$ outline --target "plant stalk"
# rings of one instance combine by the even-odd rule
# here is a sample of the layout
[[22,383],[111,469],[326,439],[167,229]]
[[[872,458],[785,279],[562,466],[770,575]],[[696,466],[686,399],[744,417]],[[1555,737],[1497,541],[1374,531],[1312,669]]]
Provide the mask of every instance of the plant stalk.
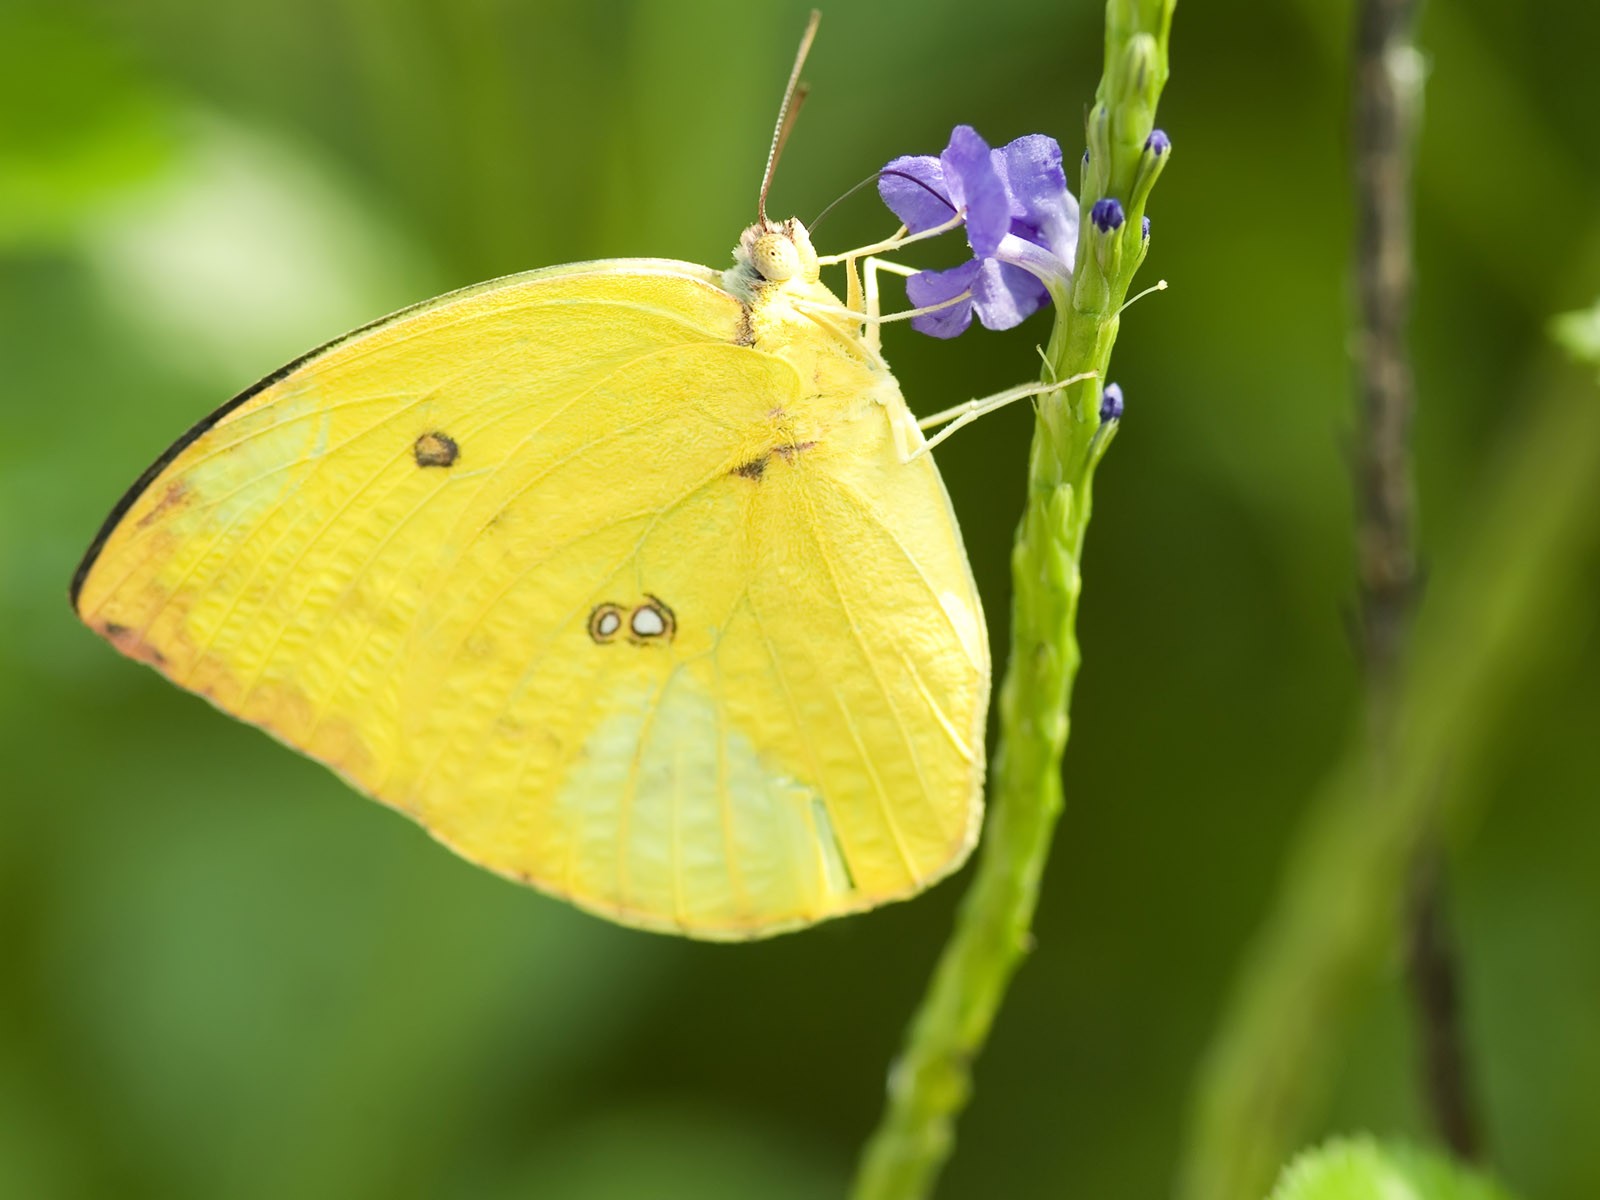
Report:
[[[1028,499],[1012,552],[1014,599],[1011,649],[1000,697],[1001,746],[996,756],[990,815],[974,879],[889,1079],[886,1111],[864,1151],[851,1195],[857,1200],[918,1200],[931,1195],[954,1143],[954,1124],[972,1094],[971,1075],[1011,978],[1031,945],[1030,930],[1041,878],[1062,805],[1061,762],[1068,735],[1068,704],[1080,657],[1075,631],[1082,554],[1091,511],[1092,475],[1116,427],[1099,421],[1101,395],[1125,297],[1147,247],[1140,227],[1150,186],[1162,164],[1144,149],[1167,72],[1168,32],[1175,0],[1108,0],[1105,67],[1088,124],[1089,164],[1080,190],[1084,216],[1071,292],[1058,298],[1044,380],[1094,376],[1039,398],[1029,461]],[[1118,228],[1101,232],[1087,217],[1095,200],[1116,197],[1126,218]]]
[[[1395,689],[1418,596],[1414,470],[1410,437],[1417,399],[1406,336],[1414,273],[1412,246],[1412,159],[1421,107],[1424,67],[1413,38],[1421,0],[1363,0],[1358,14],[1354,60],[1354,165],[1358,215],[1356,269],[1359,299],[1359,387],[1362,423],[1358,467],[1358,557],[1362,611],[1361,644],[1374,770],[1388,770],[1395,715]],[[1436,830],[1416,850],[1405,914],[1408,979],[1418,1026],[1423,1092],[1438,1136],[1461,1158],[1477,1158],[1481,1142],[1459,1009],[1459,962],[1449,928],[1446,863]]]

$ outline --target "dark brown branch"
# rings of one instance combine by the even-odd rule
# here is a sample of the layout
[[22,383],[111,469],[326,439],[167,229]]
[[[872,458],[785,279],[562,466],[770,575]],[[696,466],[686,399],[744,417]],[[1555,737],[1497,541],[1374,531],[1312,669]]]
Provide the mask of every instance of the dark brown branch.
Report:
[[1435,838],[1422,847],[1412,868],[1407,963],[1414,1001],[1419,1012],[1425,1096],[1439,1136],[1460,1158],[1477,1159],[1482,1149],[1468,1072],[1466,1041],[1461,1024],[1459,971],[1445,912],[1446,894],[1443,887],[1443,856]]
[[1420,82],[1402,78],[1414,56],[1410,39],[1416,0],[1362,0],[1357,38],[1355,163],[1358,202],[1357,265],[1360,300],[1360,379],[1363,428],[1359,453],[1359,567],[1361,576],[1363,658],[1372,683],[1387,690],[1397,669],[1415,594],[1414,507],[1410,457],[1410,429],[1414,404],[1413,384],[1405,337],[1411,294],[1412,259],[1410,189],[1412,133]]
[[[1358,353],[1362,427],[1358,455],[1358,561],[1361,591],[1361,652],[1368,683],[1368,707],[1380,765],[1386,758],[1382,743],[1391,736],[1395,685],[1418,592],[1411,440],[1415,395],[1406,339],[1412,285],[1411,202],[1412,151],[1422,88],[1422,67],[1412,39],[1420,0],[1361,0],[1355,47],[1355,171],[1358,203],[1357,270],[1360,303]],[[1411,903],[1407,912],[1409,978],[1418,1021],[1425,1094],[1434,1124],[1442,1139],[1461,1157],[1477,1157],[1480,1144],[1459,1015],[1458,969],[1447,921],[1442,855],[1436,835],[1427,838],[1413,866]]]

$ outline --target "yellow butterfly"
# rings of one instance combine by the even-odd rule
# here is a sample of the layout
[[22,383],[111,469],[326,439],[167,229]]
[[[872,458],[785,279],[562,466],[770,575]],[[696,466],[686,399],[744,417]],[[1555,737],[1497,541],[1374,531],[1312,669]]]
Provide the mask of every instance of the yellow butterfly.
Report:
[[[82,619],[124,653],[327,765],[358,790],[411,816],[465,858],[624,924],[718,940],[768,935],[914,894],[962,864],[980,828],[990,660],[980,603],[944,486],[879,348],[872,258],[863,294],[855,259],[909,238],[820,261],[801,222],[766,220],[765,194],[786,124],[780,121],[756,223],[744,231],[730,271],[659,259],[606,260],[509,276],[406,309],[317,349],[253,386],[181,436],[118,503],[78,569],[71,596]],[[848,266],[848,304],[818,281],[823,263]]]

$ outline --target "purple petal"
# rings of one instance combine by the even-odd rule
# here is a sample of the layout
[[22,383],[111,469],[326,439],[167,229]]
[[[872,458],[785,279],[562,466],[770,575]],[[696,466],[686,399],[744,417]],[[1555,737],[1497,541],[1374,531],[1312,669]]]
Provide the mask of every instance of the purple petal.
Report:
[[989,330],[1002,330],[1014,327],[1041,308],[1048,299],[1048,291],[1042,282],[1026,270],[990,259],[984,260],[973,284],[973,307],[980,322]]
[[965,209],[968,243],[980,258],[992,255],[1001,238],[1010,230],[1011,204],[1005,184],[993,162],[990,147],[972,127],[963,125],[953,130],[949,144],[940,157],[951,199]]
[[1012,203],[1013,232],[1045,247],[1069,265],[1074,259],[1079,219],[1078,203],[1068,190],[1059,144],[1046,135],[1027,135],[994,152],[995,166],[1003,178]]
[[1059,203],[1068,188],[1058,143],[1050,136],[1034,134],[1018,138],[993,153],[996,168],[1001,173],[1014,202],[1013,215],[1026,219]]
[[1063,261],[1036,242],[1015,234],[1011,234],[1002,240],[995,257],[1000,263],[1022,269],[1038,280],[1060,301],[1064,301],[1072,279],[1072,264]]
[[[914,308],[923,308],[943,303],[971,289],[981,266],[977,259],[955,268],[943,271],[925,271],[907,279],[907,296]],[[916,331],[940,338],[953,338],[966,330],[972,319],[973,301],[969,298],[935,311],[911,318],[911,325]]]
[[948,222],[956,214],[956,204],[952,202],[941,162],[936,156],[901,156],[888,163],[878,178],[879,194],[885,203],[912,233],[922,232]]

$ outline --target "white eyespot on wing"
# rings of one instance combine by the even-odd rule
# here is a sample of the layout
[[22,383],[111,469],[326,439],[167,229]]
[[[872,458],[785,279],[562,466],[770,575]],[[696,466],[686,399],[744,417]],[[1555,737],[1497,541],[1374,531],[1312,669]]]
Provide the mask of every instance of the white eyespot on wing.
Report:
[[653,607],[647,605],[636,608],[630,619],[630,628],[634,635],[642,638],[659,636],[666,631],[666,623],[661,613]]
[[612,642],[622,627],[624,610],[614,603],[606,602],[596,606],[592,611],[588,621],[588,632],[590,637],[596,644],[603,645]]

